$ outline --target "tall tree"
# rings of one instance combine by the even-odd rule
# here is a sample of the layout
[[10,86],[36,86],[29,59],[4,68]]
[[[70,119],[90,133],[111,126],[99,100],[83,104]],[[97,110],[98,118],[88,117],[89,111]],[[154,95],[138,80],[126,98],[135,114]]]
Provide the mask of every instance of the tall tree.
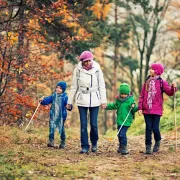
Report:
[[142,82],[146,79],[148,72],[150,59],[153,52],[153,50],[156,45],[156,43],[157,37],[161,27],[160,26],[163,21],[166,12],[170,2],[170,0],[162,0],[164,1],[156,0],[155,1],[149,0],[129,0],[128,3],[131,8],[129,11],[130,15],[130,22],[132,23],[132,27],[134,35],[134,42],[136,45],[139,52],[140,62],[140,71],[138,85],[139,83],[139,93],[140,91],[142,86]]

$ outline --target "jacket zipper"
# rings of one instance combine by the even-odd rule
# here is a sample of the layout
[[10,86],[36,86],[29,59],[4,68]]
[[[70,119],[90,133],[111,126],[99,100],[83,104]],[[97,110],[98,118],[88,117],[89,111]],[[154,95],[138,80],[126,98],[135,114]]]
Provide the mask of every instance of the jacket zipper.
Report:
[[[91,106],[91,91],[90,93],[90,108]],[[92,86],[92,74],[91,76],[91,88]]]

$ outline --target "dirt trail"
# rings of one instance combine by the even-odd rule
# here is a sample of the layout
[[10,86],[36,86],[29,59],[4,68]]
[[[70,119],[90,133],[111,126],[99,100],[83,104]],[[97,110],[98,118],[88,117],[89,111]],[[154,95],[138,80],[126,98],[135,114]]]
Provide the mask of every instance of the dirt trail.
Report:
[[40,132],[26,134],[22,134],[17,131],[16,133],[12,132],[8,132],[8,134],[1,134],[0,139],[2,143],[1,142],[0,157],[0,179],[78,179],[85,179],[89,180],[93,179],[98,180],[110,179],[141,180],[151,179],[153,180],[158,179],[169,180],[180,179],[180,142],[178,142],[178,149],[175,153],[174,146],[175,141],[172,135],[164,134],[160,152],[149,155],[145,155],[143,152],[145,148],[144,145],[144,136],[132,136],[128,137],[130,155],[123,156],[116,152],[118,146],[117,141],[114,143],[104,136],[100,136],[98,146],[98,152],[96,153],[89,152],[88,154],[79,154],[80,149],[78,132],[67,137],[67,146],[65,149],[51,148],[46,147],[46,134],[36,134]]

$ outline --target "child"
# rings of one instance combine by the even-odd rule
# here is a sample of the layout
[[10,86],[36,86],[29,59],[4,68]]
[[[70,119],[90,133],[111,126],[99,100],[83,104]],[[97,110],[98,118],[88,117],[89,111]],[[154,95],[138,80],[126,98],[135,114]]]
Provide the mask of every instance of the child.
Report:
[[[130,88],[129,84],[125,83],[122,83],[120,86],[119,91],[120,95],[117,97],[115,102],[107,104],[106,110],[113,110],[117,109],[117,126],[118,130],[121,128],[121,129],[118,135],[119,143],[119,147],[117,151],[117,152],[123,154],[121,155],[125,155],[129,153],[127,149],[127,138],[126,133],[128,129],[131,125],[133,121],[133,116],[136,111],[137,111],[137,107],[135,104],[134,97],[130,95]],[[126,122],[123,125],[124,120]],[[130,110],[131,110],[130,114],[129,112]],[[127,114],[129,113],[129,115]],[[127,117],[127,120],[126,118]],[[122,129],[121,127],[122,126]],[[125,120],[126,119],[126,121]]]
[[144,117],[146,125],[145,139],[146,149],[146,154],[151,154],[152,152],[151,148],[152,140],[152,130],[154,134],[155,144],[153,148],[153,152],[158,152],[158,151],[160,147],[160,143],[161,137],[159,128],[160,118],[162,116],[163,104],[163,92],[164,92],[169,96],[173,96],[176,90],[176,83],[173,83],[170,87],[166,81],[161,79],[160,75],[164,72],[164,68],[163,65],[158,63],[155,63],[151,65],[150,70],[150,75],[147,80],[144,84],[141,91],[140,98],[139,96],[138,111],[139,115],[145,114],[144,115]]
[[64,123],[66,119],[67,115],[66,107],[68,99],[66,92],[65,94],[66,86],[67,86],[65,82],[62,81],[57,83],[55,91],[52,95],[44,98],[44,99],[42,98],[40,99],[41,105],[45,105],[52,104],[51,107],[50,112],[49,131],[49,142],[47,146],[50,147],[54,147],[54,137],[55,129],[58,128],[60,137],[61,138],[61,142],[59,146],[59,148],[65,148],[65,142],[66,136],[65,134]]

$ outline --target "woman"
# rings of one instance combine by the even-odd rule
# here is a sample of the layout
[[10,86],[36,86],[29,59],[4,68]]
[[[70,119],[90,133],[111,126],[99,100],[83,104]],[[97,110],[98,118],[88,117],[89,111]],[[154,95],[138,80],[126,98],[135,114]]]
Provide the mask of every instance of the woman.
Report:
[[106,106],[107,101],[106,96],[106,91],[105,84],[102,71],[99,64],[93,60],[93,54],[89,51],[84,51],[80,56],[80,61],[77,66],[74,70],[73,75],[73,79],[70,93],[68,101],[67,109],[71,109],[69,108],[73,105],[74,98],[78,107],[80,116],[81,132],[81,148],[82,148],[80,152],[81,154],[86,153],[89,151],[89,147],[87,125],[87,120],[88,122],[87,114],[89,108],[90,116],[90,139],[92,146],[91,151],[92,149],[92,153],[97,151],[98,131],[98,113],[100,104],[104,109]]

